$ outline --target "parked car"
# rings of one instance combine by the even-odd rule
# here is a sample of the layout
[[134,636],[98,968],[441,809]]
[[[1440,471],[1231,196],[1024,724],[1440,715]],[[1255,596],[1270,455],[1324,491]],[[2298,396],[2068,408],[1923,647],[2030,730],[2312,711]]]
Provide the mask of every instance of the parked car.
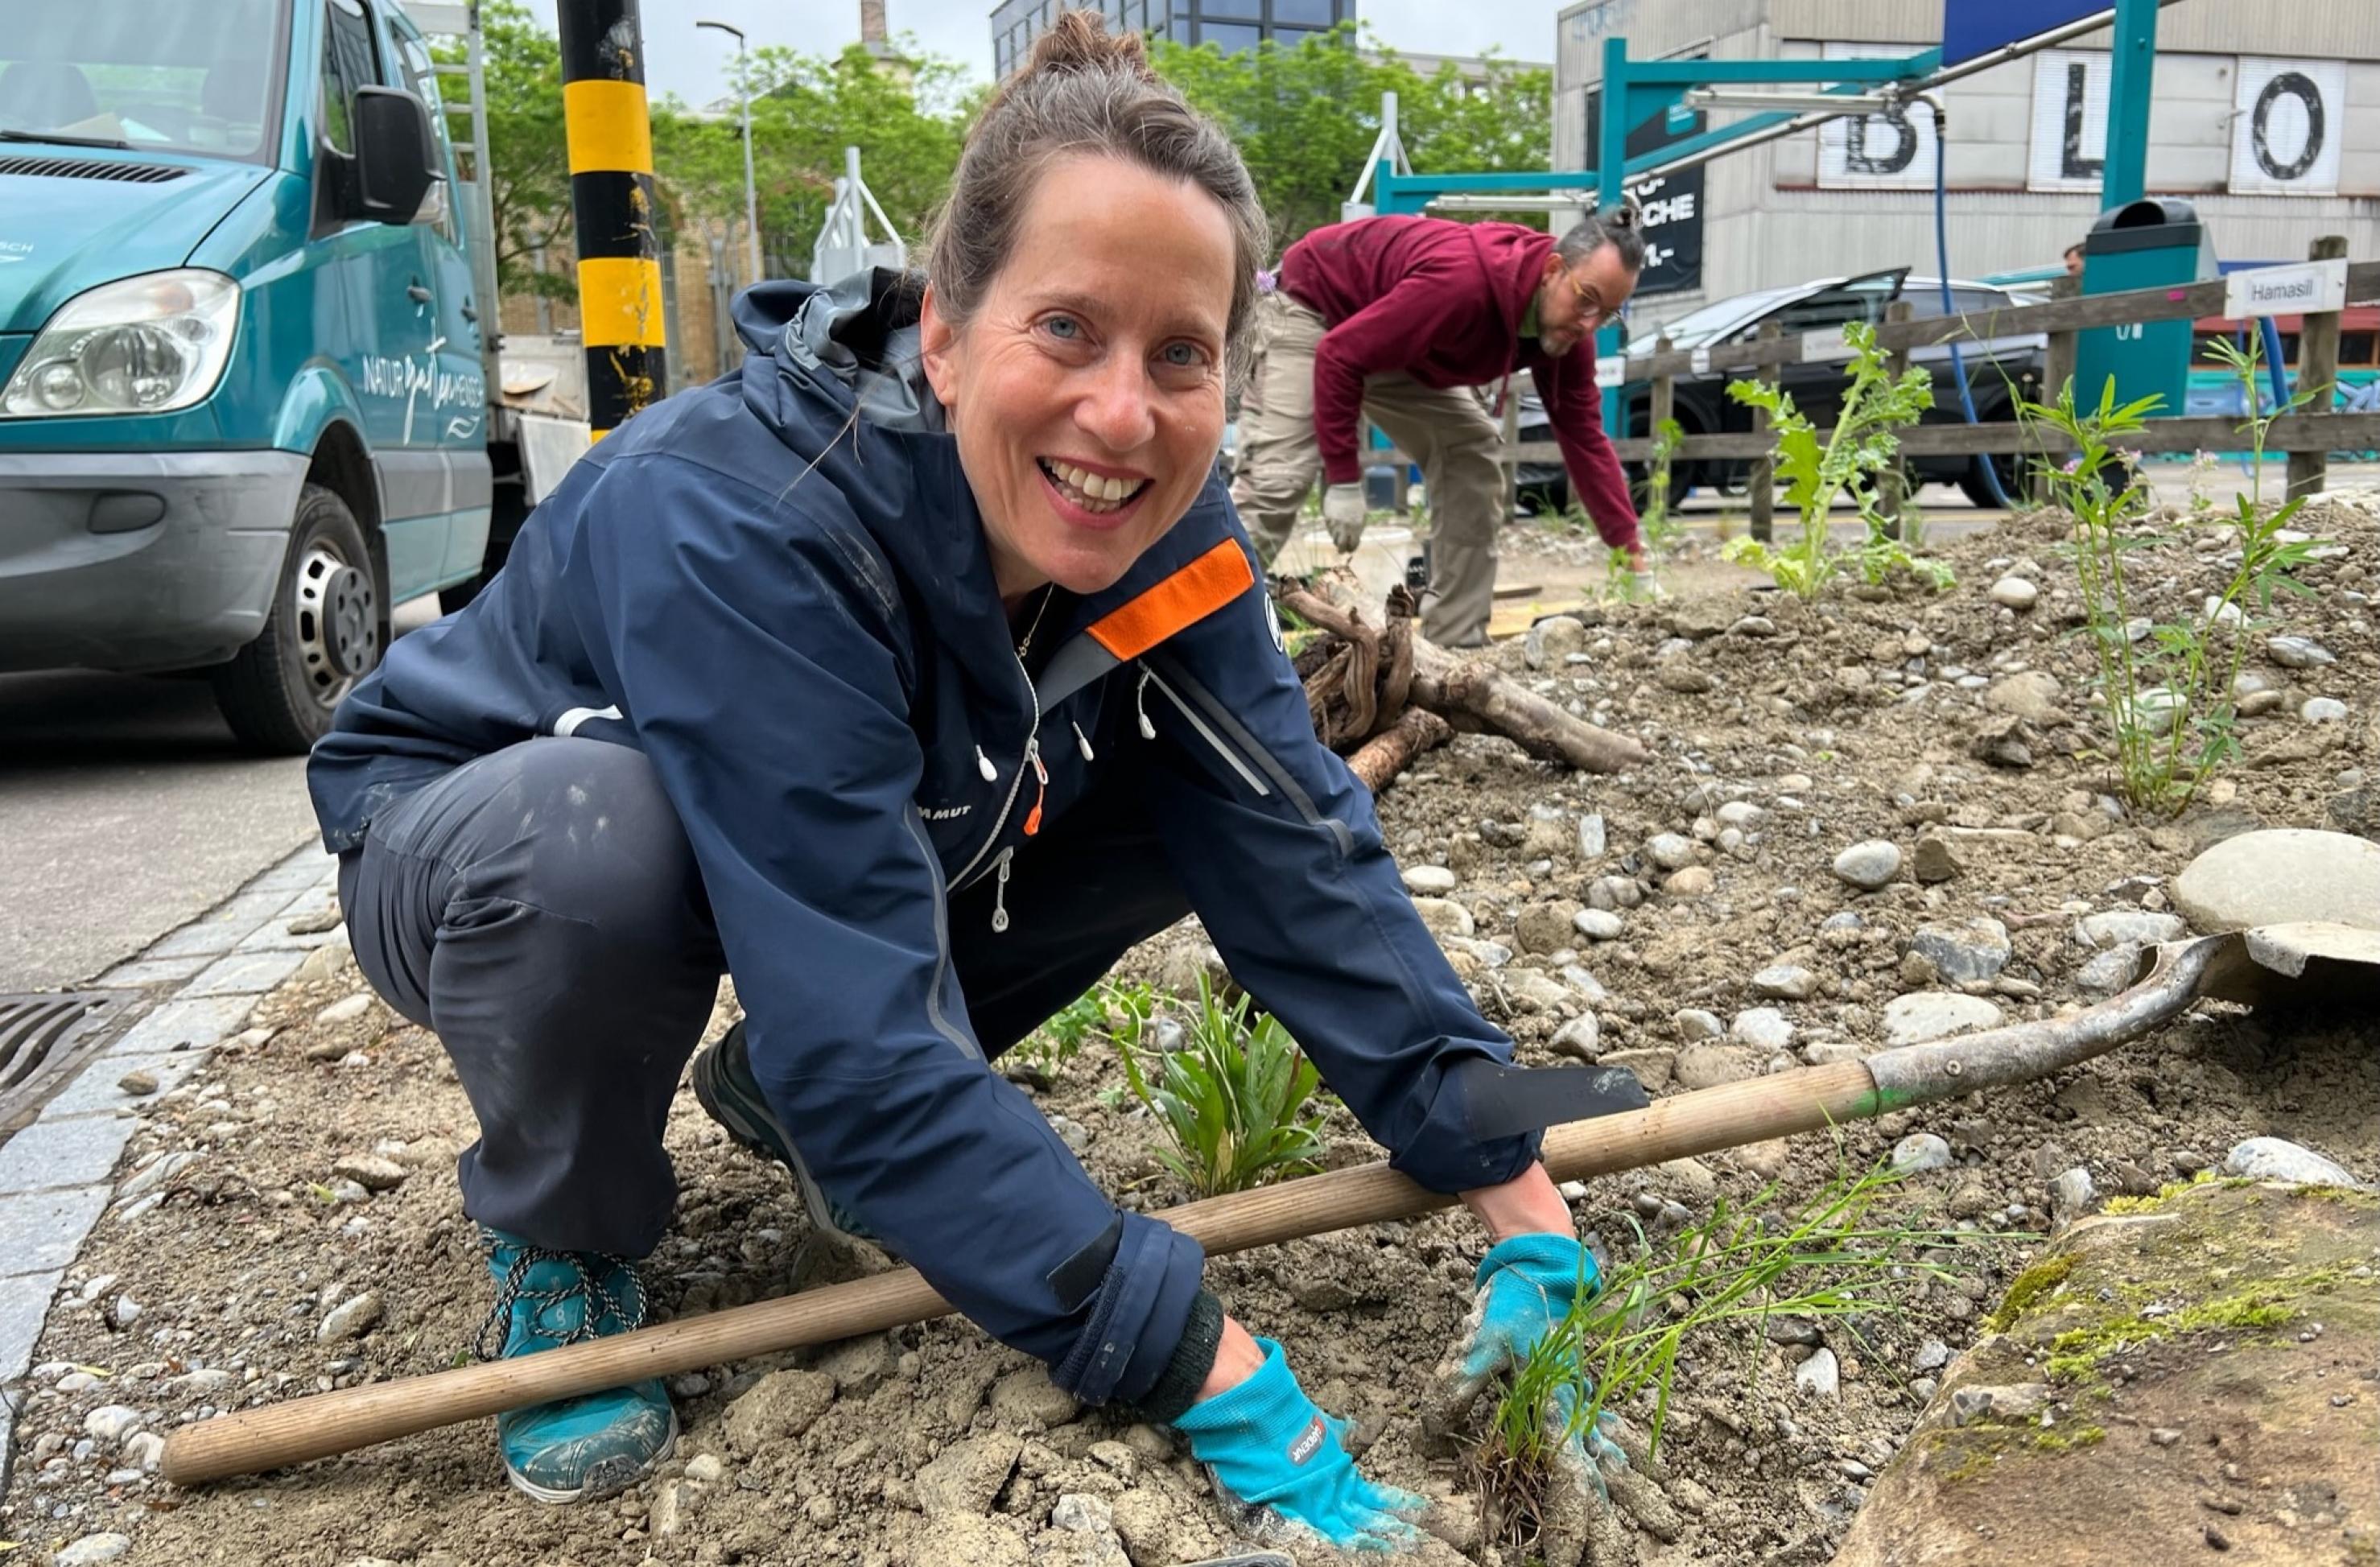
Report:
[[583,426],[526,414],[582,376],[568,366],[526,367],[517,396],[497,361],[483,129],[472,182],[461,181],[423,20],[469,32],[477,7],[422,2],[420,20],[388,0],[115,0],[16,7],[0,86],[0,204],[9,213],[0,271],[0,672],[78,666],[126,672],[205,671],[234,732],[259,749],[302,753],[328,726],[337,700],[379,661],[395,602],[433,591],[468,595],[498,565],[530,501],[522,454],[555,450],[563,466],[586,446]]
[[[1836,332],[1852,322],[1881,322],[1893,301],[1906,298],[1919,320],[1944,314],[1939,281],[1900,268],[1746,293],[1706,305],[1658,329],[1639,331],[1624,351],[1633,366],[1650,357],[1663,334],[1676,350],[1750,342],[1773,320],[1787,336]],[[2046,337],[2034,333],[1997,337],[1963,348],[1969,383],[1980,419],[1988,422],[2010,418],[2014,396],[2037,396],[2046,370]],[[1726,384],[1742,372],[1714,372],[1674,379],[1674,416],[1687,434],[1749,431],[1752,412],[1727,395]],[[1840,362],[1785,365],[1782,384],[1823,429],[1839,412],[1845,379]],[[1994,312],[2040,302],[2043,296],[2010,287],[1952,280],[1951,308],[1983,332]],[[1954,483],[1978,506],[1995,504],[1977,457],[1912,458],[1911,464],[1920,480]],[[1937,400],[1926,422],[1964,421],[1948,346],[1917,351],[1911,358],[1934,371]],[[1681,500],[1696,486],[1742,486],[1749,466],[1740,461],[1680,462],[1672,473],[1672,498]],[[1567,480],[1560,465],[1524,465],[1519,478],[1523,492],[1555,512],[1568,505]],[[1628,433],[1649,434],[1650,383],[1633,379],[1624,387]],[[1532,386],[1522,393],[1521,440],[1551,440],[1549,425]],[[2013,494],[2021,481],[2021,462],[2011,454],[1994,458],[2004,490]]]

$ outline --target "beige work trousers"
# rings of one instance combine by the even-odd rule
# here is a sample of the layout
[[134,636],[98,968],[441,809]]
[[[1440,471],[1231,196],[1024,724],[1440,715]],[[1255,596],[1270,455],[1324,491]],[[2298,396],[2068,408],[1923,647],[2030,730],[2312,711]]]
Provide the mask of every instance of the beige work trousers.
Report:
[[[1497,528],[1503,511],[1504,484],[1499,461],[1500,430],[1475,397],[1464,388],[1430,388],[1400,372],[1370,376],[1365,383],[1364,413],[1422,467],[1430,507],[1430,582],[1422,601],[1423,633],[1442,647],[1473,647],[1486,643],[1496,575]],[[1314,425],[1314,364],[1325,324],[1318,313],[1283,293],[1266,297],[1259,313],[1257,357],[1241,407],[1238,473],[1232,491],[1235,504],[1268,566],[1291,536],[1298,513],[1322,468]]]

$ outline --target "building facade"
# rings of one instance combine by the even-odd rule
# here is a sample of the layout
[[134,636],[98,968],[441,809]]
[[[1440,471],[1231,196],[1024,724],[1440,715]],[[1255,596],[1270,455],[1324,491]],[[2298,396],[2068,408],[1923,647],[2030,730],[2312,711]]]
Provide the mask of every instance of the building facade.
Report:
[[[1098,0],[1098,6],[1114,27],[1193,45],[1211,43],[1227,51],[1246,49],[1269,37],[1292,47],[1309,34],[1357,18],[1357,0]],[[1067,9],[1087,6],[1091,0],[1006,0],[990,15],[995,72],[1002,79],[1026,60],[1032,41]]]
[[[2193,202],[2223,261],[2302,260],[2315,237],[2344,234],[2356,259],[2380,255],[2380,5],[2275,4],[2273,0],[2194,0],[2162,12],[2147,164],[2148,191]],[[1675,187],[1636,192],[1673,221],[1691,221],[1702,260],[1695,285],[1644,300],[1635,330],[1672,319],[1700,303],[1753,289],[1903,265],[1932,275],[1936,140],[1930,115],[1855,116],[1708,163],[1684,220]],[[1949,118],[1946,205],[1952,271],[1965,277],[2055,265],[2100,214],[2099,174],[2106,145],[2110,37],[2104,31],[1973,75],[1943,90]],[[1818,58],[1910,55],[1940,43],[1942,0],[1591,0],[1567,7],[1558,19],[1554,167],[1590,168],[1605,40],[1626,37],[1632,58]],[[1742,117],[1742,112],[1712,111],[1713,127]]]

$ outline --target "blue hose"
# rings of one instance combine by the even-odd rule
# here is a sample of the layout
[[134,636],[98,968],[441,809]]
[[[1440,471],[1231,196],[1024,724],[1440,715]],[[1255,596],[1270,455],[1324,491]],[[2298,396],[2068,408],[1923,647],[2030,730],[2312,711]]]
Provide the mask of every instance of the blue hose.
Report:
[[2276,323],[2270,316],[2258,318],[2258,325],[2277,410],[2286,409],[2292,395],[2284,362],[2282,344]]
[[[1937,152],[1935,176],[1935,223],[1937,246],[1937,272],[1945,319],[1954,314],[1947,231],[1947,114],[1936,107]],[[1965,421],[1971,426],[1981,425],[1960,345],[1955,340],[1949,346]],[[1988,490],[1999,509],[2015,510],[2014,504],[1999,480],[1996,464],[1988,454],[1976,457]]]

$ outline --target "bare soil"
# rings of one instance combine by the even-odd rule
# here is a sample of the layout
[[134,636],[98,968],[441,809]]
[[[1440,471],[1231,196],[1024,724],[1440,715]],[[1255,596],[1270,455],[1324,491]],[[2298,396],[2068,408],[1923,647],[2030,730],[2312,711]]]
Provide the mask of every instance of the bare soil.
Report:
[[[1655,605],[1587,605],[1584,628],[1534,670],[1517,638],[1494,656],[1588,717],[1642,738],[1660,759],[1638,774],[1596,779],[1530,760],[1502,740],[1458,737],[1382,795],[1383,826],[1403,866],[1446,868],[1456,885],[1429,913],[1459,969],[1532,1063],[1578,1055],[1632,1066],[1656,1094],[1881,1048],[1896,997],[1965,989],[2016,1019],[2087,1003],[2085,914],[2163,912],[2166,885],[2205,844],[2261,824],[2378,832],[2365,774],[2380,771],[2380,640],[2372,625],[2380,506],[2330,504],[2305,525],[2346,548],[2305,571],[2315,598],[2277,601],[2274,628],[2316,638],[2336,662],[2304,671],[2249,658],[2283,700],[2242,725],[2243,761],[2179,821],[2144,821],[2110,800],[2057,518],[2024,519],[1945,547],[1958,587],[1835,592],[1815,606],[1730,585]],[[255,1030],[150,1109],[120,1178],[176,1157],[158,1204],[111,1211],[67,1279],[28,1380],[0,1536],[40,1550],[115,1530],[140,1563],[527,1563],[1174,1564],[1218,1553],[1228,1539],[1205,1482],[1166,1433],[1072,1407],[1028,1362],[954,1319],[678,1379],[679,1449],[655,1478],[586,1507],[540,1508],[504,1488],[489,1423],[443,1430],[293,1471],[185,1492],[140,1471],[140,1439],[218,1410],[447,1367],[468,1352],[492,1294],[452,1172],[473,1122],[437,1041],[374,1002],[344,1022],[319,1014],[365,987],[339,944],[258,1008]],[[2215,1006],[2060,1078],[1991,1096],[1596,1183],[1575,1203],[1583,1226],[1613,1248],[1777,1182],[1790,1201],[1925,1131],[1949,1142],[1952,1162],[1910,1180],[1891,1200],[1982,1231],[1902,1311],[1826,1327],[1841,1381],[1835,1397],[1796,1392],[1794,1365],[1815,1346],[1716,1338],[1682,1364],[1664,1447],[1685,1533],[1639,1544],[1645,1563],[1826,1562],[1927,1403],[1936,1377],[2052,1230],[2049,1182],[2081,1166],[2102,1196],[2146,1192],[2214,1165],[2241,1137],[2283,1136],[2380,1177],[2380,1023],[2368,1014],[2271,1019]],[[1461,1461],[1425,1447],[1418,1390],[1456,1333],[1481,1242],[1467,1219],[1446,1214],[1213,1261],[1208,1281],[1242,1319],[1285,1342],[1309,1391],[1354,1422],[1373,1473],[1441,1499],[1435,1559],[1518,1563],[1484,1543]],[[684,1094],[667,1133],[684,1187],[676,1223],[650,1272],[662,1315],[709,1311],[884,1264],[815,1244],[783,1172],[738,1151]],[[1182,1199],[1109,1051],[1095,1043],[1037,1094],[1096,1176],[1124,1203],[1155,1210]],[[2168,516],[2168,541],[2134,556],[2147,613],[2178,613],[2216,583],[2215,535]],[[2006,928],[2006,964],[1961,987],[1912,944],[1921,928],[1984,918]],[[2044,672],[2022,767],[1985,761],[1987,683]],[[1121,972],[1183,990],[1214,961],[1194,926],[1134,953]],[[1898,877],[1871,893],[1832,874],[1840,851],[1875,838],[1903,851]],[[1794,1030],[1783,1043],[1698,1039],[1699,1019],[1768,1007]],[[319,1338],[326,1315],[370,1292],[382,1311],[361,1336]],[[1331,1164],[1378,1157],[1343,1109],[1331,1111]],[[402,1181],[343,1188],[336,1165],[358,1155],[391,1160]],[[1803,999],[1756,994],[1753,975],[1779,964],[1809,971]],[[2010,570],[2040,585],[2040,604],[2020,615],[1985,593]],[[1914,880],[1921,832],[1949,846],[1946,881]],[[1579,934],[1572,914],[1609,904],[1622,924],[1615,940]],[[1506,574],[1577,552],[1518,537]],[[2345,723],[2307,723],[2297,710],[2314,695],[2347,702]],[[89,1434],[102,1406],[131,1410],[129,1431]]]

